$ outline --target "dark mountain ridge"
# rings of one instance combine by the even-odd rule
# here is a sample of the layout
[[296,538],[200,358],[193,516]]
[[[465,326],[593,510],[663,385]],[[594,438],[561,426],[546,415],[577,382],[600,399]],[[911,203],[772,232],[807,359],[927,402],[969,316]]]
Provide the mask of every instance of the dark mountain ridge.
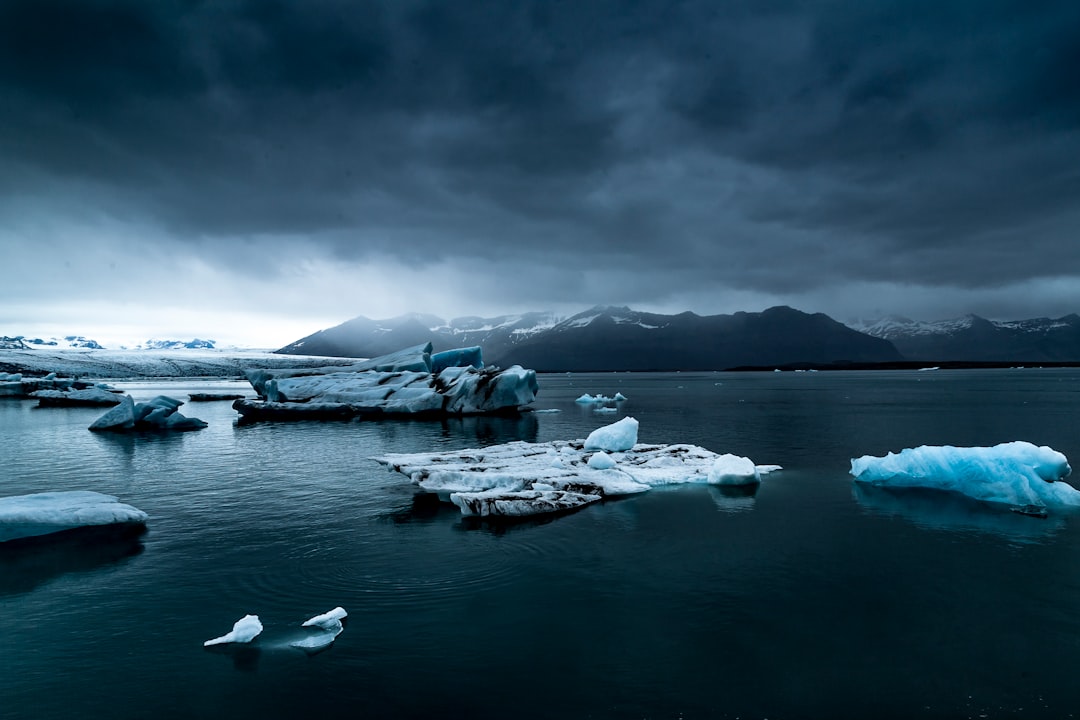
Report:
[[430,340],[439,349],[480,344],[487,362],[504,366],[518,364],[541,371],[625,371],[718,370],[745,365],[770,365],[891,362],[903,359],[890,342],[858,332],[822,314],[808,314],[782,305],[757,313],[738,312],[732,315],[699,316],[691,312],[669,315],[641,312],[624,307],[599,306],[562,320],[547,312],[489,318],[463,317],[448,322],[434,316],[410,315],[379,321],[359,317],[303,338],[277,351],[283,353],[359,357],[371,357]]

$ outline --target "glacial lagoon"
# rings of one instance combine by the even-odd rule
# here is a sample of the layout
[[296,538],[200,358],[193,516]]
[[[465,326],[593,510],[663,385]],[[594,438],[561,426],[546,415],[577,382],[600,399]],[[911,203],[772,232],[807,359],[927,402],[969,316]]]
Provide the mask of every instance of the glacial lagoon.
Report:
[[[1018,439],[1051,446],[1080,465],[1080,370],[1012,370],[541,375],[537,411],[518,418],[237,424],[229,402],[183,406],[209,425],[198,433],[114,435],[88,432],[98,408],[37,408],[31,400],[0,401],[1,496],[55,490],[91,490],[118,497],[151,515],[145,535],[0,548],[0,718],[228,718],[309,717],[572,718],[1069,717],[1080,708],[1080,573],[1080,514],[1059,511],[1038,519],[931,492],[886,492],[853,484],[849,459],[923,445],[987,446]],[[684,485],[591,505],[568,516],[506,524],[480,523],[417,493],[406,477],[385,471],[371,456],[579,438],[628,414],[639,420],[641,442],[688,443],[782,467],[753,491]],[[290,646],[302,621],[340,605],[349,612],[345,627],[330,647],[313,654]],[[185,381],[115,384],[139,401],[163,394],[183,399],[191,392],[251,392],[246,382]],[[265,629],[250,646],[203,648],[245,614],[258,614]],[[583,393],[613,395],[627,396],[612,413],[575,402]]]

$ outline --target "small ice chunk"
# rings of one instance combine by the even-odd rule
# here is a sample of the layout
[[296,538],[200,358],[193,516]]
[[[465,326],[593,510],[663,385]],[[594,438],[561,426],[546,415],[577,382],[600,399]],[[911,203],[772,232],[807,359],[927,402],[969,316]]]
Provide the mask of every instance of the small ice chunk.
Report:
[[757,469],[754,464],[749,458],[737,456],[732,454],[723,454],[716,458],[711,467],[708,474],[707,483],[714,485],[748,485],[760,483],[760,477]]
[[617,392],[614,397],[615,402],[627,401],[627,397],[622,394],[621,392]]
[[249,643],[262,632],[263,627],[257,615],[252,615],[248,614],[234,624],[232,631],[224,635],[204,642],[204,647],[221,644],[234,643]]
[[610,452],[630,451],[637,442],[639,423],[635,418],[628,416],[612,424],[596,429],[585,439],[584,450],[602,450]]
[[315,616],[306,621],[302,625],[303,627],[316,626],[326,628],[332,627],[335,623],[340,624],[341,620],[347,617],[347,612],[340,606],[323,614]]
[[615,460],[608,454],[601,450],[594,453],[589,459],[587,464],[590,468],[598,470],[604,470],[614,468],[616,464]]

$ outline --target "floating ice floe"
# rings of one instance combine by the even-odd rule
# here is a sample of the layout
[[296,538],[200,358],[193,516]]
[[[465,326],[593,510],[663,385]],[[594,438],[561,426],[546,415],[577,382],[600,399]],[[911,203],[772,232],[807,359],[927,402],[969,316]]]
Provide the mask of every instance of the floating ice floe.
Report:
[[119,404],[94,421],[88,428],[93,431],[125,432],[151,430],[183,431],[198,430],[207,427],[207,423],[199,419],[187,417],[176,411],[183,401],[165,396],[158,396],[145,403],[135,403],[130,395],[124,395]]
[[263,631],[263,626],[258,616],[250,614],[243,617],[235,623],[231,631],[221,636],[204,642],[204,647],[232,643],[249,643]]
[[1016,441],[988,447],[923,446],[880,457],[865,456],[851,460],[851,472],[856,481],[880,487],[901,488],[926,488],[959,493],[985,502],[1005,504],[1022,509],[1029,508],[1031,514],[1039,514],[1038,509],[1047,507],[1080,506],[1080,492],[1063,481],[1072,472],[1065,455],[1045,446],[1039,447],[1027,442]]
[[592,404],[599,405],[622,402],[628,399],[621,392],[617,392],[614,397],[608,397],[601,394],[593,395],[586,393],[578,397],[575,402],[579,404],[588,405]]
[[445,453],[388,454],[372,459],[407,476],[424,491],[435,493],[443,500],[455,504],[465,516],[524,516],[564,512],[610,497],[640,493],[658,486],[688,483],[731,485],[760,483],[760,475],[780,466],[755,466],[749,459],[720,454],[689,444],[658,445],[637,443],[638,420],[630,417],[596,430],[585,440],[540,443],[514,442],[496,446]]
[[132,506],[118,502],[118,498],[91,491],[64,491],[60,492],[48,492],[0,498],[0,542],[39,536],[81,528],[124,525],[143,526],[148,518],[146,513]]
[[37,399],[41,407],[54,406],[113,406],[122,402],[122,396],[118,394],[99,387],[93,387],[80,390],[67,390],[47,389],[30,392],[29,397]]
[[310,652],[321,650],[331,645],[344,628],[342,621],[348,616],[346,612],[342,607],[337,607],[332,610],[303,622],[302,627],[310,628],[312,632],[302,638],[290,642],[290,646]]
[[430,342],[347,367],[248,371],[247,376],[261,400],[237,400],[233,406],[246,420],[326,419],[376,415],[466,415],[516,411],[534,400],[538,389],[535,372],[516,365],[503,369],[482,366],[479,348],[462,348],[432,355]]
[[71,378],[60,378],[53,372],[41,377],[28,377],[21,373],[0,373],[0,397],[10,397],[21,398],[30,397],[32,393],[42,390],[66,390],[77,387],[83,388],[87,387],[87,383],[77,381]]

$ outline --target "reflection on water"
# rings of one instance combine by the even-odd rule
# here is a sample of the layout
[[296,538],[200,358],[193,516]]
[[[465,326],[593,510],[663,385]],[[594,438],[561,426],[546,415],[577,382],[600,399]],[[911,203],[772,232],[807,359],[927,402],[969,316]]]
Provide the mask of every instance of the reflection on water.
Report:
[[903,518],[921,527],[938,530],[991,533],[1019,542],[1038,542],[1051,537],[1065,527],[1065,519],[1059,512],[1042,519],[1012,512],[1007,506],[984,503],[960,494],[923,488],[884,488],[853,481],[853,495],[860,505],[876,514]]
[[27,592],[59,576],[74,572],[86,572],[136,556],[143,551],[142,536],[147,529],[142,524],[106,527],[80,528],[48,535],[0,543],[0,596]]
[[709,493],[718,510],[727,513],[737,513],[752,510],[755,505],[755,497],[761,484],[756,483],[751,485],[727,486],[709,485]]

